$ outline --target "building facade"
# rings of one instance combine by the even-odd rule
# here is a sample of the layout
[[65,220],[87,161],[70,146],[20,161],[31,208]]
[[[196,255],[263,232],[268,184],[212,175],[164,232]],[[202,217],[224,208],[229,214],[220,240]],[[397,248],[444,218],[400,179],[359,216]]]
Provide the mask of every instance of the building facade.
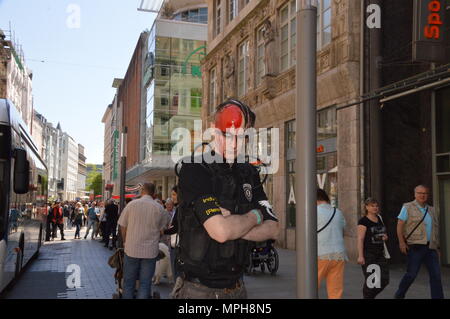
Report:
[[[430,186],[430,203],[435,206],[441,217],[441,242],[444,264],[450,264],[449,199],[449,131],[445,125],[449,120],[450,45],[448,36],[449,10],[439,1],[439,16],[443,23],[432,38],[423,33],[428,22],[425,12],[431,1],[391,1],[369,0],[359,1],[345,0],[337,1],[319,0],[317,38],[317,185],[329,192],[333,204],[344,212],[347,223],[345,234],[347,253],[354,262],[357,254],[357,222],[364,213],[363,200],[368,197],[375,197],[381,202],[382,212],[389,234],[388,246],[395,263],[403,258],[399,250],[396,231],[397,217],[403,204],[414,199],[414,187],[422,183]],[[205,128],[210,121],[215,106],[230,96],[248,103],[257,115],[256,127],[279,128],[279,135],[279,170],[267,179],[265,189],[277,212],[283,229],[277,242],[280,246],[295,249],[295,128],[296,0],[209,0],[208,50],[203,66],[204,96],[202,114]]]
[[32,79],[33,77],[32,71],[28,69],[25,63],[24,53],[20,45],[12,41],[10,36],[5,35],[4,31],[0,30],[0,98],[5,98],[11,100],[18,110],[28,128],[31,128],[33,115]]
[[77,198],[82,198],[86,193],[86,182],[87,172],[86,157],[84,153],[84,146],[80,144],[78,144],[78,166],[77,187]]
[[[208,46],[207,55],[203,65],[204,95],[202,117],[206,128],[211,121],[215,106],[230,97],[238,98],[250,105],[257,115],[256,128],[278,128],[280,140],[272,141],[272,147],[279,147],[279,160],[279,170],[267,179],[265,189],[279,216],[283,231],[278,239],[279,246],[295,249],[295,108],[296,22],[296,0],[248,0],[250,1],[232,0],[208,0],[210,22],[208,29]],[[361,3],[357,1],[321,1],[318,12],[317,49],[318,94],[317,107],[318,130],[317,135],[317,152],[318,184],[329,192],[332,202],[343,210],[349,224],[355,226],[361,209],[360,161],[358,145],[360,125],[358,106],[337,112],[336,105],[356,100],[360,95],[360,41]],[[351,255],[356,249],[356,227],[349,227],[346,239]]]
[[47,121],[44,116],[33,110],[33,118],[31,128],[31,133],[33,140],[35,143],[39,152],[39,154],[44,162],[46,163],[47,159],[46,156],[47,150],[47,146],[46,131]]
[[[122,124],[122,111],[123,107],[121,108],[118,102],[118,95],[116,94],[112,103],[107,108],[102,119],[102,123],[105,125],[104,134],[104,152],[103,175],[103,198],[108,199],[114,196],[118,196],[120,193],[120,176],[121,172],[120,168],[121,150],[121,135],[123,131]],[[117,91],[122,81],[122,79],[114,79],[113,86]]]
[[126,151],[127,161],[126,184],[131,186],[150,181],[156,184],[158,192],[166,199],[170,195],[170,189],[176,182],[174,170],[175,163],[170,156],[173,145],[172,134],[177,128],[186,128],[193,133],[195,120],[200,120],[202,101],[202,82],[201,59],[205,57],[207,33],[207,7],[205,1],[166,1],[164,6],[150,31],[141,35],[126,75],[118,90],[118,103],[123,106],[123,127],[127,127]]
[[66,133],[63,133],[61,140],[61,160],[60,164],[61,170],[61,181],[63,184],[62,196],[61,199],[66,200],[72,201],[77,197],[78,191],[78,166],[79,160],[78,145],[73,138]]

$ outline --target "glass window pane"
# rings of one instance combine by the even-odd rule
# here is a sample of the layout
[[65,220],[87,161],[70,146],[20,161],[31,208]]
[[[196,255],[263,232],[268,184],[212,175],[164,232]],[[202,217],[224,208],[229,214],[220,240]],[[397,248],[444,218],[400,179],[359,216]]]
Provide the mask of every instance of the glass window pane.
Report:
[[286,7],[282,9],[281,14],[281,23],[285,23],[288,19],[288,7]]
[[323,43],[321,44],[325,45],[331,42],[331,26],[324,29],[323,34]]
[[331,9],[326,10],[323,14],[323,21],[322,23],[323,27],[326,27],[330,25],[331,23]]

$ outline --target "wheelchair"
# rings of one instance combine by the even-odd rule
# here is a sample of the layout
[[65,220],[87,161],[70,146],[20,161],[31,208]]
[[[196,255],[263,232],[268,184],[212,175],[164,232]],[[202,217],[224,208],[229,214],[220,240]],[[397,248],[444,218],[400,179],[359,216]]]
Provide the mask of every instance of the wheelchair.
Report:
[[268,240],[264,242],[255,242],[252,247],[250,252],[249,261],[245,272],[249,275],[255,272],[257,268],[260,268],[261,272],[265,272],[266,266],[268,271],[271,275],[275,275],[277,273],[279,266],[279,258],[278,253],[274,245],[275,240]]

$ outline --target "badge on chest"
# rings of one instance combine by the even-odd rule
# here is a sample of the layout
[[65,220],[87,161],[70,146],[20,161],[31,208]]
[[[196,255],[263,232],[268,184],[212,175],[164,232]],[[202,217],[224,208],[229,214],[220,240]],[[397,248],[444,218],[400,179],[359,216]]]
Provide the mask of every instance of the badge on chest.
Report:
[[246,183],[247,184],[243,184],[244,196],[245,194],[246,199],[250,202],[252,202],[253,195],[252,192],[252,186],[250,184]]

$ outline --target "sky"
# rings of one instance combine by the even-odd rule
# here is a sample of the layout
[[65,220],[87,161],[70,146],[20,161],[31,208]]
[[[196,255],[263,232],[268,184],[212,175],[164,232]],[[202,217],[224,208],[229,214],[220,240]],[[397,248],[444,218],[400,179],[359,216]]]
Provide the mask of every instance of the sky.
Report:
[[151,28],[156,14],[138,11],[141,0],[0,0],[0,29],[9,30],[9,22],[16,39],[22,45],[27,67],[33,71],[33,86],[34,108],[56,126],[59,121],[63,130],[85,147],[86,163],[103,164],[104,125],[101,121],[107,107],[114,98],[115,90],[112,86],[114,78],[123,78],[127,69],[141,32]]

